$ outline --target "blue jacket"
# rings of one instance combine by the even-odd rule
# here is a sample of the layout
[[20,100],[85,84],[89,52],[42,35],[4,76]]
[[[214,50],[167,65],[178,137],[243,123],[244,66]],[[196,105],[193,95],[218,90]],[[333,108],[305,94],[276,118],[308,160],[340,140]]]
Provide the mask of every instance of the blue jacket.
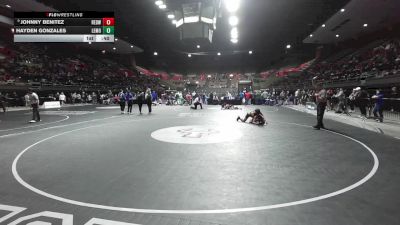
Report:
[[133,101],[134,97],[134,95],[130,92],[129,92],[125,94],[126,101]]

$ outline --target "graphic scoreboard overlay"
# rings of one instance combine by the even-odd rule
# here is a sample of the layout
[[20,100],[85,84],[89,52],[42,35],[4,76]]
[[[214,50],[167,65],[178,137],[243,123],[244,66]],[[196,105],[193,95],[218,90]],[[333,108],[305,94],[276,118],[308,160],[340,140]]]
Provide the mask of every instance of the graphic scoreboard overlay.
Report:
[[115,25],[114,12],[14,12],[14,27],[13,31],[14,35],[14,42],[114,42]]

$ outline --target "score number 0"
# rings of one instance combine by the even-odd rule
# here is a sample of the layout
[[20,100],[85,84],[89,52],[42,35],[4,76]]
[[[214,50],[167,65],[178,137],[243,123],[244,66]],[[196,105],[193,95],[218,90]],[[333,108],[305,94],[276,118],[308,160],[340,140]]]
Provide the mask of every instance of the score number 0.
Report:
[[115,23],[114,18],[103,18],[103,34],[114,34],[114,25]]
[[103,18],[103,26],[114,26],[115,20],[114,22],[114,18]]

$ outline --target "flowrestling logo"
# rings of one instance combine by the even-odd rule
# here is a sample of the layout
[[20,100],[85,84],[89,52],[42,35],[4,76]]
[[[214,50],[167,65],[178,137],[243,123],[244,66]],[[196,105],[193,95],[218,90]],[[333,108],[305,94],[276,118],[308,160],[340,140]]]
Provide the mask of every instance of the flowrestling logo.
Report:
[[182,137],[191,138],[201,138],[207,136],[220,133],[219,132],[219,131],[212,128],[193,128],[188,127],[190,128],[185,128],[178,130],[179,131],[177,132],[182,134]]
[[[9,219],[8,225],[14,225],[25,224],[29,219],[29,225],[51,225],[54,223],[43,221],[46,219],[50,221],[54,221],[54,219],[59,220],[57,221],[61,222],[56,224],[69,225],[74,225],[73,220],[73,215],[71,214],[60,213],[58,212],[44,211],[19,217],[20,214],[28,208],[23,207],[4,205],[0,204],[0,224],[2,224]],[[140,225],[138,224],[130,223],[103,219],[97,218],[92,218],[83,225]]]
[[155,140],[166,142],[180,144],[207,144],[227,142],[231,142],[236,140],[240,138],[242,134],[239,129],[226,126],[219,125],[214,126],[208,125],[194,125],[192,126],[181,126],[165,128],[154,131],[151,135]]

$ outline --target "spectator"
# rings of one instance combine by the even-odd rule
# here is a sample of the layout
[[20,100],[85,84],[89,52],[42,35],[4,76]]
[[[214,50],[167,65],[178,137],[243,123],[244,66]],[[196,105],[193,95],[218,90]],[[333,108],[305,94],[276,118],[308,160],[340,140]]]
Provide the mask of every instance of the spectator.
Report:
[[339,88],[338,92],[334,97],[338,100],[338,104],[337,108],[336,113],[343,113],[343,112],[347,113],[346,104],[346,97],[344,92],[342,88]]
[[148,107],[148,113],[150,114],[152,111],[152,98],[151,89],[149,88],[147,88],[145,95],[145,101]]
[[313,84],[316,89],[317,92],[318,90],[318,93],[315,93],[315,95],[317,106],[317,126],[316,124],[313,128],[317,130],[320,130],[321,128],[325,128],[323,122],[323,118],[326,106],[327,97],[327,93],[325,89],[323,87],[322,83],[316,83],[316,79],[319,77],[315,77],[314,79],[313,77]]
[[247,105],[251,105],[252,95],[250,92],[251,91],[246,91],[245,95],[244,93],[245,103]]
[[349,103],[350,109],[351,111],[349,112],[354,112],[355,101],[356,99],[357,91],[356,89],[357,88],[353,89],[351,94],[349,96]]
[[127,112],[128,114],[132,114],[133,103],[134,99],[134,94],[129,90],[127,90],[126,95],[126,101],[128,104],[128,108]]
[[[373,110],[374,118],[378,121],[382,123],[383,121],[383,106],[384,100],[383,98],[384,96],[381,90],[377,90],[375,95],[371,98],[375,100],[375,105]],[[378,114],[379,112],[379,116],[378,118]]]
[[29,98],[30,98],[28,93],[27,92],[24,96],[24,99],[25,107],[29,107],[30,105],[30,103]]
[[158,97],[157,93],[155,93],[157,92],[153,90],[151,93],[151,97],[152,97],[151,101],[154,103],[157,103]]
[[356,101],[358,104],[360,110],[361,116],[361,118],[365,119],[367,118],[367,114],[366,107],[368,106],[369,98],[368,92],[363,88],[358,87],[355,89],[357,93],[356,94]]
[[118,95],[118,101],[120,105],[121,114],[122,114],[126,113],[124,111],[126,103],[125,100],[126,102],[126,97],[124,92],[125,91],[121,90]]
[[59,95],[59,101],[61,106],[65,104],[66,100],[66,96],[65,96],[64,92],[60,92],[62,93]]

